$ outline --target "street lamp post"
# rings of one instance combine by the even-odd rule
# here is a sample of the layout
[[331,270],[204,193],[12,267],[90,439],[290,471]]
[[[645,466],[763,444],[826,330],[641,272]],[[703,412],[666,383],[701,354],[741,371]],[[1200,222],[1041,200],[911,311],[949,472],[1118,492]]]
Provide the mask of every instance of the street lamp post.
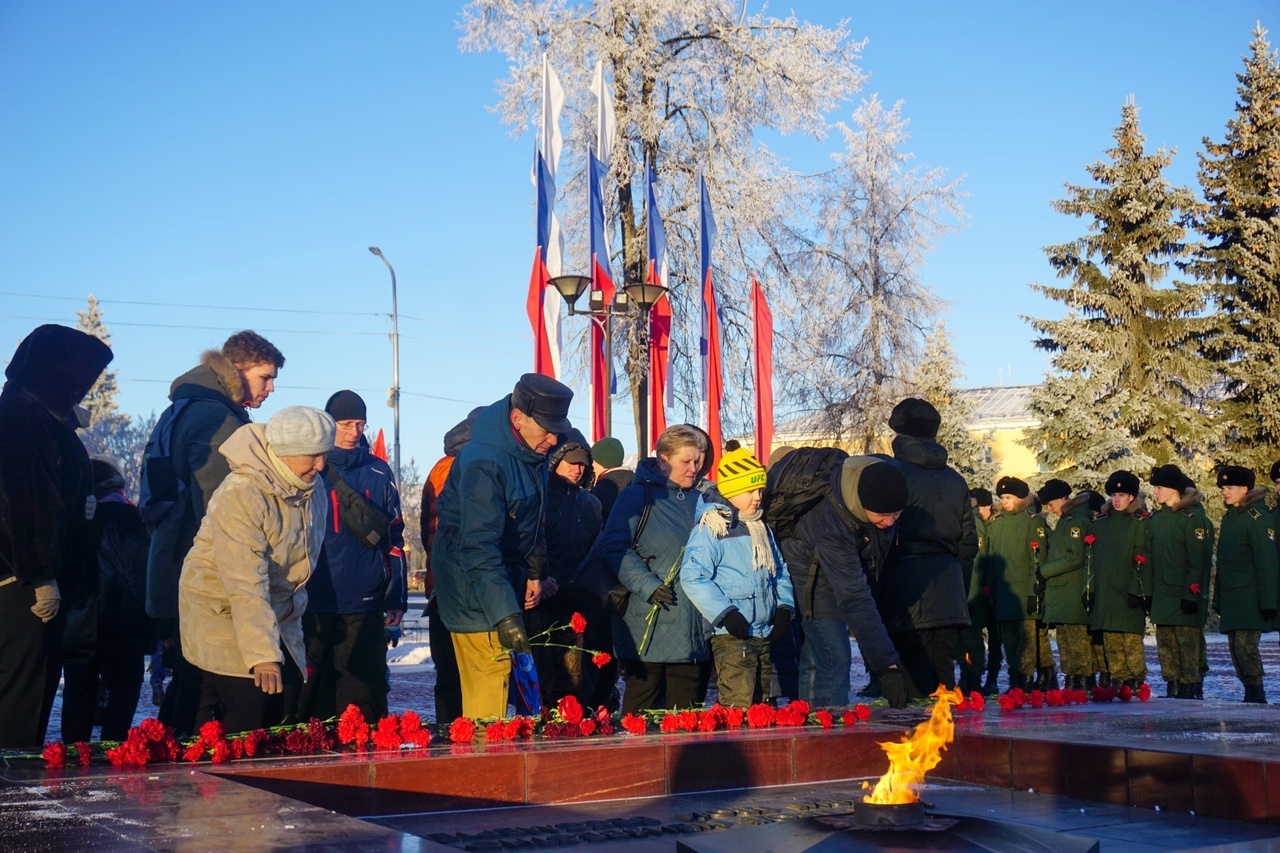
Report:
[[382,260],[390,272],[391,277],[392,309],[393,384],[390,393],[389,403],[393,409],[393,471],[397,488],[401,488],[400,421],[399,343],[396,275],[393,267],[379,248],[370,246],[369,251]]
[[649,442],[656,441],[657,436],[649,436],[649,412],[652,365],[650,355],[650,343],[651,329],[649,319],[652,308],[667,290],[664,285],[640,279],[631,281],[624,286],[624,290],[630,302],[638,306],[640,315],[643,321],[645,358],[646,367],[644,389],[640,403],[641,421],[639,425],[638,442],[641,454],[648,454]]

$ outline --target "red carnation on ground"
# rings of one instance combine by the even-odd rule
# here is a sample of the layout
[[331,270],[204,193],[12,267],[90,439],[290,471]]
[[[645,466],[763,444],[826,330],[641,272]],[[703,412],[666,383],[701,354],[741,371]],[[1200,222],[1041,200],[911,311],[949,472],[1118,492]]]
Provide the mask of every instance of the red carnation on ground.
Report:
[[67,756],[67,750],[65,744],[61,741],[46,742],[42,755],[46,763],[47,767],[60,769],[65,767]]
[[584,718],[584,710],[576,697],[569,695],[560,699],[557,705],[557,711],[561,719],[567,723],[578,723]]
[[599,736],[612,736],[615,732],[615,728],[611,718],[606,717],[605,719],[597,721],[596,725]]
[[697,711],[693,710],[686,710],[678,714],[679,726],[682,730],[691,732],[697,730],[699,723],[699,715]]
[[234,761],[242,758],[244,754],[244,743],[243,738],[233,738],[228,741],[231,752],[231,757]]
[[226,763],[231,757],[231,748],[227,740],[223,739],[213,744],[211,748],[212,754],[212,762],[216,764]]
[[210,720],[201,726],[198,733],[200,738],[211,744],[224,738],[225,734],[221,721],[216,720]]
[[1019,706],[1010,694],[1006,693],[998,697],[997,701],[1001,710],[1005,712],[1010,712]]
[[1135,694],[1140,701],[1145,702],[1149,700],[1151,695],[1151,688],[1145,681]]
[[722,724],[723,718],[723,714],[718,714],[707,711],[700,714],[697,727],[700,732],[710,732],[714,731]]
[[1045,699],[1044,693],[1038,689],[1032,691],[1027,698],[1027,702],[1034,708],[1040,708],[1044,705]]
[[985,697],[977,690],[971,692],[968,698],[968,703],[971,710],[978,712],[984,711],[985,707]]
[[583,615],[578,612],[574,612],[570,620],[570,626],[576,634],[583,634],[587,626],[587,621]]
[[745,710],[740,708],[726,708],[724,711],[724,722],[726,727],[730,729],[738,729],[742,727],[746,714]]
[[1063,691],[1059,689],[1052,689],[1045,692],[1044,700],[1046,704],[1052,707],[1065,705]]
[[1116,696],[1121,702],[1129,702],[1133,696],[1133,691],[1130,686],[1126,684],[1122,684],[1116,691]]
[[750,706],[746,713],[746,720],[749,728],[762,728],[774,725],[776,718],[776,709],[765,703],[757,703]]
[[339,741],[344,744],[352,744],[361,749],[370,738],[370,729],[359,708],[353,704],[349,704],[340,716],[337,729]]
[[660,731],[664,733],[676,733],[679,729],[679,714],[670,713],[663,716],[659,725]]
[[1089,700],[1089,695],[1087,691],[1083,689],[1077,689],[1073,691],[1075,702],[1082,705],[1087,703]]
[[186,747],[182,754],[183,760],[190,762],[197,762],[204,756],[205,750],[205,745],[202,739],[198,739]]
[[458,717],[449,725],[449,737],[451,742],[456,743],[471,743],[474,738],[476,730],[476,724],[471,720],[465,717]]
[[401,715],[400,734],[405,744],[409,744],[416,747],[424,747],[428,745],[430,740],[430,732],[422,726],[420,717],[413,710],[407,710]]
[[857,717],[854,711],[851,709],[843,712],[841,716],[841,721],[844,726],[849,727],[853,726],[857,721]]
[[79,765],[86,766],[90,764],[92,756],[92,746],[87,742],[79,742],[75,744],[76,755],[76,759]]
[[1093,688],[1091,697],[1093,702],[1111,702],[1115,694],[1113,688],[1099,687]]
[[797,699],[791,701],[788,706],[797,712],[807,716],[812,711],[810,704],[803,700]]
[[830,711],[826,709],[821,709],[815,713],[816,721],[825,729],[830,729],[833,727],[834,719]]
[[1092,546],[1096,541],[1096,536],[1092,534],[1087,534],[1084,538],[1085,544]]
[[859,703],[854,706],[853,711],[858,722],[866,722],[870,720],[871,714],[871,708],[866,703]]
[[794,702],[782,708],[777,710],[775,716],[775,725],[782,727],[803,726],[807,719],[807,714],[803,714],[795,709]]
[[484,736],[485,743],[500,743],[507,739],[506,728],[503,722],[497,721],[485,725]]
[[399,719],[395,714],[390,714],[379,721],[372,734],[372,740],[375,748],[381,750],[398,750],[403,742],[399,729]]
[[597,722],[593,719],[583,719],[578,725],[580,732],[583,737],[589,737],[597,730]]
[[565,724],[557,722],[551,722],[545,724],[542,731],[542,736],[547,739],[559,739],[565,735]]
[[593,664],[598,668],[602,668],[612,661],[612,656],[605,652],[598,652],[593,654],[591,659]]
[[627,713],[621,719],[621,724],[624,730],[631,734],[636,735],[644,734],[647,728],[647,720],[642,716],[631,713]]

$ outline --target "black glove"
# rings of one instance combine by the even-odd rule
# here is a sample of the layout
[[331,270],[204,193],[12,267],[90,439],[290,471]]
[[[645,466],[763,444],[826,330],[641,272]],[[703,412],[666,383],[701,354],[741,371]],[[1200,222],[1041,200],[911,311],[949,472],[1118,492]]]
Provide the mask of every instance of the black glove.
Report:
[[662,607],[664,610],[676,604],[676,596],[673,588],[664,584],[658,587],[648,598],[649,603],[655,605]]
[[904,708],[907,703],[907,689],[904,675],[902,669],[889,669],[878,673],[882,695],[888,702],[891,708]]
[[750,624],[739,610],[735,608],[728,612],[722,620],[721,624],[728,632],[732,636],[740,640],[745,640],[749,638],[750,634]]
[[527,570],[526,577],[530,580],[541,580],[545,574],[545,570],[548,561],[547,550],[545,544],[538,543],[533,548],[526,559]]
[[1128,607],[1134,609],[1140,609],[1143,605],[1143,599],[1140,595],[1129,593],[1126,597],[1126,602]]
[[1278,612],[1276,608],[1265,608],[1260,610],[1260,615],[1264,621],[1270,621],[1275,619]]
[[1184,614],[1193,615],[1197,614],[1199,610],[1199,601],[1192,599],[1182,599],[1180,603],[1181,609]]
[[621,617],[625,615],[629,604],[630,595],[630,591],[624,584],[616,584],[606,595],[606,607],[608,611],[614,615]]
[[781,607],[776,609],[775,613],[771,622],[776,636],[782,636],[787,632],[792,615],[791,609]]
[[499,642],[503,647],[517,653],[531,653],[531,647],[525,631],[525,625],[522,617],[519,613],[509,615],[500,621],[496,627]]

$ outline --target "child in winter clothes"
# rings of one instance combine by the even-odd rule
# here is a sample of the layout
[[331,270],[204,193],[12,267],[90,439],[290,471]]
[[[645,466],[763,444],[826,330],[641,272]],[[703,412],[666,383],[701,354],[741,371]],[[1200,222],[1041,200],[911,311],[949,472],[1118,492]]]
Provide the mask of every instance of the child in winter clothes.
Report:
[[721,705],[746,708],[769,690],[771,664],[768,638],[772,632],[785,630],[795,609],[793,587],[780,552],[762,516],[761,501],[767,471],[751,453],[730,440],[718,469],[718,492],[731,505],[727,506],[705,496],[699,499],[697,521],[687,544],[680,571],[680,581],[690,600],[713,627],[712,648],[718,675]]

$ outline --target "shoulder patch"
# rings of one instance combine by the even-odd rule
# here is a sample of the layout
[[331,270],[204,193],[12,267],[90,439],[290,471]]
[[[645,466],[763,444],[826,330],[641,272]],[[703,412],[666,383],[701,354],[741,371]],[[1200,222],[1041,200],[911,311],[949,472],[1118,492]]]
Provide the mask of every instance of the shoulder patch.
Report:
[[982,536],[978,536],[978,546],[981,548],[986,538]]
[[1196,539],[1202,541],[1206,539],[1207,533],[1206,528],[1195,528],[1194,533]]
[[1189,510],[1182,510],[1182,514],[1186,517],[1190,518],[1194,518],[1195,514]]
[[1044,526],[1039,526],[1035,529],[1037,530],[1037,535],[1042,538],[1046,536],[1046,530]]
[[1069,534],[1070,538],[1075,539],[1081,538],[1082,530],[1080,527],[1074,526],[1069,529]]
[[1262,517],[1262,513],[1255,507],[1251,507],[1248,509],[1248,513],[1252,519],[1257,520]]

